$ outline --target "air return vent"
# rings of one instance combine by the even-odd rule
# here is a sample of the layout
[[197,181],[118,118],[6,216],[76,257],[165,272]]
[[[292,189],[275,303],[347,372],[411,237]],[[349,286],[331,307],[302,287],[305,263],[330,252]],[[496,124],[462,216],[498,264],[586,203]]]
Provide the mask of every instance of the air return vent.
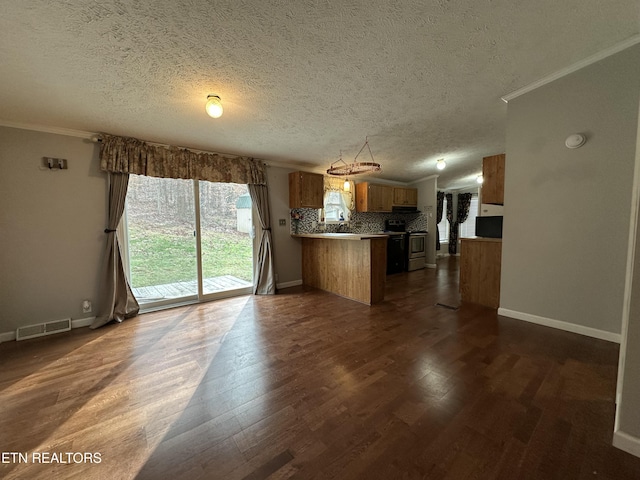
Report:
[[67,319],[52,321],[39,324],[26,326],[18,328],[16,332],[16,341],[33,338],[71,330],[71,318],[67,318]]

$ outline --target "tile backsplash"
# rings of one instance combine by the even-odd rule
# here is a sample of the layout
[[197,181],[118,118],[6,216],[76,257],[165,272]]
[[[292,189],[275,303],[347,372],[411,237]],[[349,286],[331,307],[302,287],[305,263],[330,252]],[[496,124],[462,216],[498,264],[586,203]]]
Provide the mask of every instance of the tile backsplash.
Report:
[[[360,212],[353,212],[351,218],[350,222],[346,222],[339,230],[343,232],[364,233],[369,233],[380,232],[384,230],[384,224],[385,220],[405,220],[407,230],[429,230],[428,219],[427,215],[423,212],[409,213],[382,213]],[[301,208],[302,209],[290,209],[290,234],[296,233],[296,223],[297,221],[297,233],[318,233],[322,232],[329,233],[338,231],[339,224],[327,224],[324,229],[320,229],[318,210]],[[291,218],[295,214],[299,215],[302,219],[296,221]]]

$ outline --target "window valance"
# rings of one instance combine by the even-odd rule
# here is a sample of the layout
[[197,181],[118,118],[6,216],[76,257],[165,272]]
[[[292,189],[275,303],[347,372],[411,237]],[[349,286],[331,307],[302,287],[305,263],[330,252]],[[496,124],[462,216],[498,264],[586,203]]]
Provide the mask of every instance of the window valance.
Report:
[[266,175],[264,165],[262,161],[249,157],[223,155],[214,153],[199,152],[172,146],[162,146],[148,143],[134,138],[114,136],[102,133],[102,140],[100,156],[101,169],[107,172],[133,174],[165,178],[205,180],[211,182],[266,185]]

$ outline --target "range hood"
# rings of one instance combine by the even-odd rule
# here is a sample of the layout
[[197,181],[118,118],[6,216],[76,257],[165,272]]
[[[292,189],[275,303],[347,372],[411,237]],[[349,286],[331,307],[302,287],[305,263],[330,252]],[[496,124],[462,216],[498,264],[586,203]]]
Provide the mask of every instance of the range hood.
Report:
[[392,212],[395,213],[420,213],[417,208],[417,206],[392,206]]

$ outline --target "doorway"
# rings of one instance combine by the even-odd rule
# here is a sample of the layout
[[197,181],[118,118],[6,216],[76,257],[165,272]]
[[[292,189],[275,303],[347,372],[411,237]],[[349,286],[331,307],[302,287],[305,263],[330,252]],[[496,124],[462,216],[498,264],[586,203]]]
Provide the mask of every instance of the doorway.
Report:
[[251,200],[246,185],[189,180],[157,178],[130,174],[125,212],[121,226],[123,248],[122,257],[132,290],[143,311],[249,293],[253,288],[254,234]]

